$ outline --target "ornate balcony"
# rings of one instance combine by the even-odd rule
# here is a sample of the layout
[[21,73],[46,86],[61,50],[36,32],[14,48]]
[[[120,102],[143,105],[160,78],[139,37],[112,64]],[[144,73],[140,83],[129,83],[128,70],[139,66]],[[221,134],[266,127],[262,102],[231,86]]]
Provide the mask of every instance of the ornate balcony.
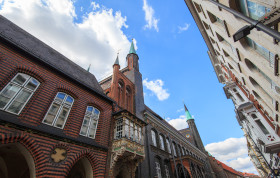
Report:
[[126,178],[135,177],[135,172],[138,164],[144,160],[145,156],[143,136],[143,129],[146,123],[129,112],[125,110],[126,111],[121,111],[115,114],[114,119],[115,117],[114,139],[112,145],[112,150],[110,168],[110,177],[121,177]]

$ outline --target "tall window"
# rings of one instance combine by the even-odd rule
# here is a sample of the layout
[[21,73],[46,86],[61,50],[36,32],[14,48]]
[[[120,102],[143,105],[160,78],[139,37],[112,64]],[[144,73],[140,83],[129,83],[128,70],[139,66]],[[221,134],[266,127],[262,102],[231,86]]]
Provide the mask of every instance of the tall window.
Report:
[[129,87],[127,87],[126,90],[126,106],[127,110],[130,110],[131,106],[131,91]]
[[257,52],[261,55],[267,60],[270,62],[270,59],[273,59],[274,61],[274,54],[272,53],[268,50],[251,39],[247,37],[246,38],[247,42],[249,46],[256,50],[256,52]]
[[182,155],[184,156],[185,155],[185,151],[184,147],[180,147],[182,148]]
[[166,141],[167,149],[168,153],[171,153],[170,144],[169,140],[167,138]]
[[123,97],[123,85],[120,81],[118,84],[118,104],[121,105]]
[[271,11],[271,9],[257,3],[249,0],[239,0],[239,2],[240,8],[242,13],[254,19],[254,20],[258,20],[259,18],[263,16],[267,13]]
[[178,157],[177,156],[177,151],[176,153],[175,143],[173,141],[172,146],[172,147],[174,154],[174,156]]
[[132,140],[138,143],[143,144],[142,135],[142,127],[139,125],[135,123],[129,119],[125,118],[120,118],[116,120],[115,133],[114,131],[115,135],[114,137],[115,139],[126,138]]
[[74,99],[70,96],[64,93],[60,92],[59,91],[56,96],[49,109],[43,121],[43,123],[56,127],[61,128],[63,128],[65,124],[70,111],[74,101]]
[[86,111],[84,119],[82,125],[80,133],[81,135],[86,136],[91,138],[95,138],[98,122],[99,117],[100,113],[100,111],[95,108],[91,106],[88,106]]
[[165,169],[166,178],[170,178],[169,169],[167,164],[164,165]]
[[160,163],[156,161],[155,163],[156,165],[156,170],[157,178],[162,178],[161,172]]
[[164,142],[163,137],[161,134],[159,138],[160,138],[160,148],[163,150],[165,150],[164,146]]
[[121,118],[116,121],[115,132],[115,139],[119,139],[123,137],[123,119]]
[[40,83],[37,80],[30,76],[22,73],[18,73],[11,81],[11,82],[7,84],[5,88],[1,91],[0,96],[0,109],[3,110],[16,114],[19,114],[26,104],[38,87]]
[[152,140],[153,145],[156,146],[157,146],[156,138],[156,134],[154,130],[151,130]]

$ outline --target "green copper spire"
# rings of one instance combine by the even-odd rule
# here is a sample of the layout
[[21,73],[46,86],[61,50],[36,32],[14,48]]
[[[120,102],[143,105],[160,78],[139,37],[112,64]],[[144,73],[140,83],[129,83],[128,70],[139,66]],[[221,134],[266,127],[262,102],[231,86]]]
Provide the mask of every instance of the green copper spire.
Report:
[[188,120],[193,119],[188,110],[185,104],[184,103],[185,112],[187,119]]
[[134,46],[133,40],[132,38],[131,45],[130,49],[129,54],[134,53],[132,54],[136,54],[136,52]]

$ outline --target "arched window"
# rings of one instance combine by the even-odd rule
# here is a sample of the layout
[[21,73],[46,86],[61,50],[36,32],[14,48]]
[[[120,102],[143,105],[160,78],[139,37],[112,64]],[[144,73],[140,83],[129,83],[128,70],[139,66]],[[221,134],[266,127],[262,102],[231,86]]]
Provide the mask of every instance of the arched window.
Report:
[[86,111],[82,125],[80,132],[81,135],[92,138],[95,138],[98,122],[99,117],[100,113],[100,111],[92,106],[88,106],[86,110]]
[[174,156],[178,157],[177,156],[177,151],[176,153],[175,143],[173,141],[172,146],[172,147],[174,154]]
[[178,156],[179,156],[183,155],[181,153],[181,146],[179,144],[177,148],[178,152]]
[[182,148],[182,155],[184,156],[185,155],[185,151],[184,147],[180,147]]
[[47,113],[43,121],[43,123],[56,127],[61,128],[63,128],[65,124],[70,111],[73,104],[74,100],[71,96],[61,92],[58,92]]
[[126,106],[127,110],[130,110],[132,105],[131,102],[131,90],[128,85],[126,88]]
[[166,144],[168,153],[171,153],[170,144],[169,139],[166,139]]
[[37,80],[30,76],[22,73],[18,73],[6,86],[7,87],[3,88],[0,94],[0,109],[3,110],[16,114],[19,114],[33,94],[36,90],[40,84]]
[[157,146],[156,138],[156,134],[154,130],[151,130],[152,140],[153,145],[156,146]]
[[123,84],[120,80],[118,83],[118,104],[121,105],[122,104],[123,94]]
[[160,148],[163,150],[165,150],[164,145],[164,140],[162,135],[159,136],[160,140]]

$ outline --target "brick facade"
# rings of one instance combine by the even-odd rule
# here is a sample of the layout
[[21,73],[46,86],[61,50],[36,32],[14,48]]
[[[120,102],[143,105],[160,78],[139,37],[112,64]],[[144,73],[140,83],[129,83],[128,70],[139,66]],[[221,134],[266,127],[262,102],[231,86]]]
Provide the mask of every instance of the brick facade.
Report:
[[[6,154],[5,150],[19,144],[25,148],[33,159],[26,162],[34,162],[34,168],[29,167],[29,171],[35,168],[35,177],[64,177],[68,176],[70,171],[77,162],[83,158],[87,159],[91,165],[92,171],[94,177],[105,177],[107,169],[109,140],[111,140],[111,123],[113,107],[113,101],[93,88],[85,85],[81,85],[81,82],[66,75],[64,71],[55,69],[40,59],[6,40],[1,37],[0,44],[0,91],[19,73],[24,73],[34,78],[40,82],[39,86],[28,101],[19,115],[0,110],[0,156],[2,155],[5,161],[7,162]],[[55,97],[58,92],[62,92],[67,94],[74,98],[74,102],[72,106],[63,129],[53,127],[42,122]],[[87,106],[92,106],[98,109],[100,112],[96,134],[94,139],[80,135],[80,131]],[[63,153],[64,160],[55,163],[51,155],[56,154],[55,148],[60,148],[67,153]],[[7,171],[12,166],[7,163]],[[66,60],[62,59],[57,58],[57,60]],[[46,50],[52,50],[47,47]],[[90,78],[92,74],[88,73]]]

